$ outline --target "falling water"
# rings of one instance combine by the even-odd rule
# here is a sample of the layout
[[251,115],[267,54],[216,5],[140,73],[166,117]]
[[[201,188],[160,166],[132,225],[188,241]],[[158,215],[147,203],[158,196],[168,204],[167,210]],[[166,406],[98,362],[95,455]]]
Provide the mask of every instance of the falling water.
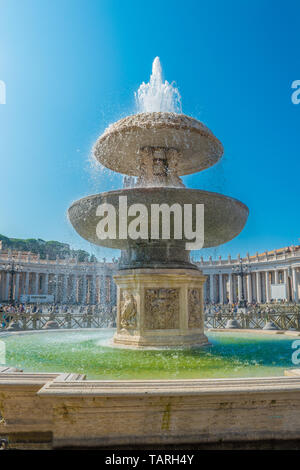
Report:
[[174,86],[174,82],[170,83],[167,81],[163,82],[162,75],[162,70],[159,57],[156,57],[153,62],[152,67],[152,72],[149,83],[142,83],[135,95],[137,105],[139,113],[146,112],[169,112],[180,113],[182,112],[181,101],[181,96],[178,89]]

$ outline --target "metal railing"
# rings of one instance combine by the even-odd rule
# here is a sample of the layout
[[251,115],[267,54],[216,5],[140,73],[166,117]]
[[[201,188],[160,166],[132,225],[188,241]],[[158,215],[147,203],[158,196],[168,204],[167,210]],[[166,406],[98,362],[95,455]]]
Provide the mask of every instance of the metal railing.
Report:
[[7,327],[13,323],[17,324],[19,329],[24,330],[36,330],[43,329],[49,321],[55,321],[59,328],[71,329],[82,328],[102,328],[112,326],[115,324],[115,312],[108,312],[101,314],[77,313],[8,313],[0,312],[0,331],[6,330]]
[[[242,329],[262,329],[270,320],[278,329],[285,330],[290,330],[292,329],[300,331],[300,305],[292,304],[281,305],[263,304],[256,306],[250,306],[246,313],[242,311],[235,311],[229,306],[224,305],[216,306],[206,306],[205,311],[205,328],[225,328],[228,320],[236,319]],[[115,325],[116,312],[115,309],[99,313],[90,313],[86,312],[80,313],[49,312],[23,313],[8,313],[0,311],[0,331],[4,330],[12,323],[17,323],[20,330],[34,330],[43,329],[49,321],[56,321],[59,328],[71,329],[82,328],[103,328]]]
[[237,321],[242,329],[263,329],[267,322],[272,322],[278,329],[285,330],[296,330],[300,331],[300,305],[292,304],[280,304],[276,305],[270,304],[262,304],[257,306],[250,306],[246,312],[240,311],[234,311],[230,306],[207,306],[205,313],[205,324],[206,328],[225,328],[228,321],[233,319]]

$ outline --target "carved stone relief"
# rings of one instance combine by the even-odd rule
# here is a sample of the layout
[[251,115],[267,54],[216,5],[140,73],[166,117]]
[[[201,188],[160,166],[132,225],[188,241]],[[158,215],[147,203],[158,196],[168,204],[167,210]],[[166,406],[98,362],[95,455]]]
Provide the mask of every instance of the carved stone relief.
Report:
[[179,329],[179,289],[157,288],[145,289],[145,325],[146,329]]
[[201,298],[201,289],[197,288],[193,288],[195,289],[188,289],[188,328],[203,328],[202,310],[201,305],[202,305]]
[[120,325],[122,329],[133,329],[137,327],[137,305],[136,300],[134,296],[131,292],[126,290],[121,290],[120,309]]

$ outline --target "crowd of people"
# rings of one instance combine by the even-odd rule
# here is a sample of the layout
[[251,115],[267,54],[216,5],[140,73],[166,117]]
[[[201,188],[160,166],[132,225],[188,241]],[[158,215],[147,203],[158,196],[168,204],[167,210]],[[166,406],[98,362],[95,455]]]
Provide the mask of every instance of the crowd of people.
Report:
[[103,308],[98,305],[92,305],[48,304],[35,304],[9,303],[1,304],[0,302],[0,327],[4,328],[6,326],[11,322],[18,313],[19,315],[26,314],[30,315],[39,314],[52,315],[77,314],[96,315],[103,317],[103,325],[110,326],[115,323],[116,312],[116,308],[111,309]]
[[[269,303],[262,304],[254,301],[250,303],[251,302],[245,302],[243,309],[244,313],[251,314],[257,314],[258,316],[263,313],[274,313],[282,306],[294,306],[297,304],[295,302],[281,301],[276,301],[272,299]],[[239,301],[238,302],[232,303],[221,304],[215,303],[205,303],[204,308],[205,315],[210,314],[210,315],[214,314],[216,315],[224,313],[229,314],[236,314],[242,311]]]

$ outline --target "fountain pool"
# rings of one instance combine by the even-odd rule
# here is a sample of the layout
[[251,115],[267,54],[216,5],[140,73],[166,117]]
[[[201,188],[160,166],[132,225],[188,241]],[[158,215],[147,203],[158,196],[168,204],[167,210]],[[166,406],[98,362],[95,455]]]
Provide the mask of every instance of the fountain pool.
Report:
[[204,348],[156,350],[136,350],[111,347],[109,343],[115,331],[114,329],[84,330],[41,332],[11,333],[0,337],[6,343],[6,359],[7,365],[20,368],[25,371],[38,372],[70,372],[86,374],[88,379],[119,380],[187,379],[282,376],[285,369],[293,367],[292,360],[292,342],[296,339],[285,335],[271,335],[256,333],[206,331],[207,336],[211,345]]

